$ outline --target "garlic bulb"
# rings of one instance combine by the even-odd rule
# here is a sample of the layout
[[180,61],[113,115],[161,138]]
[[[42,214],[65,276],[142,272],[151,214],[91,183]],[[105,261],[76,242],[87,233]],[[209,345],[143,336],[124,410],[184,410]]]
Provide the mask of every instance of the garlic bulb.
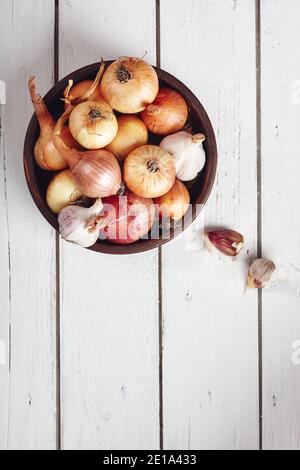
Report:
[[203,168],[206,160],[205,153],[202,144],[206,137],[201,133],[193,135],[185,131],[180,131],[166,137],[161,141],[160,146],[173,156],[176,169],[176,175],[179,180],[184,181],[189,181],[194,179]]
[[58,218],[59,224],[59,231],[62,237],[66,240],[77,244],[83,247],[89,247],[95,244],[99,235],[98,223],[97,218],[103,209],[103,205],[101,199],[98,199],[92,207],[88,208],[81,207],[77,205],[70,205],[64,208],[60,213]]

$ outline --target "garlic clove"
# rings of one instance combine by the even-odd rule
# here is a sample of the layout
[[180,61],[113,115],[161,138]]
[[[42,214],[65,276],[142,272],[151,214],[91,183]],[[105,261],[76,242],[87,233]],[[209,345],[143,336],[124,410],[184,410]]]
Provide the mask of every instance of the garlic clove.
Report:
[[232,230],[220,229],[221,230],[207,231],[205,233],[204,239],[207,245],[210,249],[211,245],[212,245],[225,255],[233,257],[237,256],[243,248],[244,244],[244,239],[242,235],[238,232]]
[[250,265],[248,275],[248,284],[247,284],[249,288],[269,288],[274,284],[277,279],[276,273],[277,269],[275,264],[270,260],[261,258],[256,260]]

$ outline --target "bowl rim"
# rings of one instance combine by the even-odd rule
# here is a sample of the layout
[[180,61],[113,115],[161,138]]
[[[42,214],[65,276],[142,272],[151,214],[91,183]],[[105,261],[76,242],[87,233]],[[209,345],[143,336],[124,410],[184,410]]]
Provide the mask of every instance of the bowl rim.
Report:
[[[172,88],[181,93],[188,103],[189,108],[192,108],[195,114],[200,117],[203,127],[205,127],[206,143],[209,147],[209,163],[201,192],[193,206],[192,216],[182,230],[174,230],[171,234],[169,238],[147,239],[140,240],[131,244],[115,244],[108,242],[99,241],[94,245],[86,249],[96,252],[111,254],[133,254],[148,251],[159,247],[172,240],[182,233],[196,218],[200,214],[210,195],[215,181],[216,176],[218,155],[215,135],[211,121],[204,107],[199,100],[187,86],[171,74],[156,66],[152,65],[157,73],[159,80],[165,83]],[[41,194],[35,176],[36,163],[30,149],[32,146],[32,135],[38,123],[35,111],[30,120],[26,133],[23,150],[23,164],[26,182],[31,195],[36,205],[40,212],[50,225],[58,232],[58,226],[57,215],[52,213],[48,207],[45,199]],[[75,84],[85,79],[90,75],[98,70],[101,62],[97,62],[80,68],[70,73],[58,81],[46,94],[43,99],[47,105],[51,104],[59,91],[61,90],[61,95],[67,84],[69,79],[73,79]],[[115,60],[104,60],[106,65],[111,64]]]

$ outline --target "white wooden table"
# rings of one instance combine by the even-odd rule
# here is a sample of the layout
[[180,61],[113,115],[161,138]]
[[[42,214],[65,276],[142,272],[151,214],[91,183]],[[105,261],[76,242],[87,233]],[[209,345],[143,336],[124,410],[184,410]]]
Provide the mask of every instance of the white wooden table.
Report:
[[[262,254],[280,264],[288,262],[300,267],[299,229],[300,225],[300,64],[299,57],[300,27],[300,0],[67,0],[0,0],[1,145],[0,150],[0,449],[300,449],[300,299],[296,287],[285,284],[269,291],[244,291],[248,261]],[[22,169],[22,149],[25,131],[33,111],[27,90],[27,78],[36,73],[39,91],[45,93],[57,79],[86,64],[123,55],[142,56],[146,50],[149,62],[156,63],[186,83],[206,107],[215,128],[219,151],[218,177],[204,214],[205,224],[230,226],[245,234],[247,245],[238,262],[200,250],[188,250],[184,239],[169,242],[162,250],[124,257],[101,255],[58,241],[55,233],[38,212],[27,190]]]

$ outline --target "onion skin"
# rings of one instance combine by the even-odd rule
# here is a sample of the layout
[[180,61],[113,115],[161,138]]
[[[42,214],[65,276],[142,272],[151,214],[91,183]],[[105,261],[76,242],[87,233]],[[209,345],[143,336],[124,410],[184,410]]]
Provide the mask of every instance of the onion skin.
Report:
[[61,137],[66,146],[72,148],[80,150],[84,150],[84,148],[75,140],[70,131],[69,126],[66,125],[62,128]]
[[111,142],[117,134],[118,128],[117,120],[110,106],[102,100],[100,101],[89,101],[91,100],[76,105],[69,116],[69,127],[72,135],[79,144],[88,149],[96,149],[103,148]]
[[180,180],[176,179],[175,183],[168,193],[158,198],[154,198],[154,203],[159,206],[159,214],[161,218],[169,218],[178,221],[185,215],[188,210],[190,202],[190,196],[189,192],[184,184]]
[[172,89],[166,88],[160,88],[156,98],[153,103],[146,108],[141,114],[141,117],[150,132],[160,135],[167,135],[181,130],[184,126],[188,117],[188,107],[183,97],[179,93]]
[[151,145],[145,145],[133,151],[126,157],[124,164],[124,170],[123,175],[126,186],[134,193],[141,197],[152,198],[159,197],[167,193],[172,187],[175,181],[176,173],[173,157],[163,149],[157,146]]
[[83,155],[87,152],[81,152],[83,153],[82,157],[75,164],[71,166],[74,180],[80,191],[85,195],[92,198],[102,197],[106,197],[117,193],[121,185],[121,170],[117,159],[114,155],[107,151],[100,149],[101,150],[92,151],[87,155]]
[[[79,98],[82,98],[89,90],[92,86],[94,81],[92,80],[83,80],[72,87],[70,92],[68,95],[68,101],[72,102],[73,101]],[[93,101],[103,100],[101,93],[100,86],[101,85],[98,85],[95,90],[90,96],[89,99]],[[65,103],[65,109],[67,108],[68,104],[69,103]]]
[[148,104],[152,103],[158,93],[159,85],[158,78],[154,68],[142,59],[131,57],[123,57],[109,65],[104,74],[101,83],[101,93],[103,97],[110,105],[113,109],[125,114],[130,114],[137,113],[145,109]]
[[46,197],[47,203],[49,207],[53,212],[57,214],[65,207],[73,203],[82,197],[82,194],[77,187],[74,180],[71,170],[67,169],[54,176],[49,185],[47,190]]
[[68,167],[67,163],[60,152],[56,148],[53,141],[52,131],[46,134],[41,134],[36,143],[34,147],[34,154],[35,160],[38,166],[44,170],[53,171],[62,170]]
[[104,216],[98,217],[103,221],[99,222],[101,239],[106,239],[116,244],[130,244],[135,242],[146,235],[152,227],[155,220],[155,207],[152,200],[140,197],[127,190],[123,196],[111,196],[102,200],[104,206],[103,211]]
[[146,144],[148,140],[148,132],[146,127],[142,120],[135,116],[131,115],[124,115],[117,118],[118,124],[118,132],[115,139],[105,148],[115,154],[122,161],[126,158],[129,153],[137,148]]

